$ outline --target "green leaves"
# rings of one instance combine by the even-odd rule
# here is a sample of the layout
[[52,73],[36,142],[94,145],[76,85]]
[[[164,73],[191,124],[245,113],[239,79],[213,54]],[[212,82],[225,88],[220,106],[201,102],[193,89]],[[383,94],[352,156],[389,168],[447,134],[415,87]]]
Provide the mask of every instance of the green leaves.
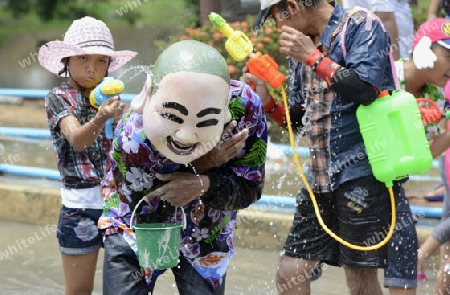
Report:
[[234,165],[241,166],[247,166],[258,167],[264,163],[265,161],[267,147],[267,143],[263,140],[262,139],[258,139],[249,149],[249,151],[243,158],[239,160],[234,162]]

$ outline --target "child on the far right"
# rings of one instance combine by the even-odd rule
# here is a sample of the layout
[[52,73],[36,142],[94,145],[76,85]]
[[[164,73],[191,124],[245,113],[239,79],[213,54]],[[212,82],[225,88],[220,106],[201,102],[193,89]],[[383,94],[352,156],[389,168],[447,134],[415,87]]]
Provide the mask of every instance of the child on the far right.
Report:
[[[416,32],[413,42],[413,54],[412,59],[406,60],[400,59],[396,64],[398,77],[404,89],[411,93],[417,98],[428,98],[434,101],[441,110],[445,110],[447,105],[446,98],[450,97],[444,94],[444,89],[449,84],[450,74],[450,35],[446,33],[450,28],[450,19],[437,18],[424,22]],[[450,132],[445,130],[447,124],[446,119],[442,119],[438,122],[424,122],[428,139],[430,140],[430,148],[434,158],[440,158],[440,172],[445,188],[445,201],[447,208],[450,207],[448,199],[449,188],[446,173],[447,162],[443,155],[450,146]],[[437,226],[418,251],[418,257],[417,280],[426,280],[424,269],[426,259],[436,251],[441,245],[450,240],[450,219]],[[446,265],[450,263],[450,259],[443,254],[437,283],[434,294],[446,294],[446,285],[450,283],[450,274],[443,271]],[[446,220],[450,215],[450,209],[443,212],[442,221]],[[450,252],[447,247],[443,245],[441,253]]]

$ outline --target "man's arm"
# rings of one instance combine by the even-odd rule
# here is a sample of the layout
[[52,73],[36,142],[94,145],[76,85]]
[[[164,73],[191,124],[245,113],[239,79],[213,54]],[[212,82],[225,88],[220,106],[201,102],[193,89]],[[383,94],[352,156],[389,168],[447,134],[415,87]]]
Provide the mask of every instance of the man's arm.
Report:
[[219,167],[225,164],[229,161],[237,156],[241,152],[245,145],[245,142],[248,137],[248,129],[241,130],[236,134],[232,134],[233,129],[237,126],[237,121],[232,121],[226,125],[222,134],[221,139],[217,145],[209,152],[203,156],[193,161],[192,164],[195,168],[197,173],[203,173],[213,168]]
[[222,166],[211,170],[205,173],[210,179],[210,188],[202,197],[203,202],[207,203],[214,208],[220,209],[233,210],[245,208],[258,200],[261,196],[264,182],[265,170],[265,158],[267,147],[267,126],[262,104],[256,94],[246,84],[233,81],[232,86],[234,100],[232,104],[236,106],[242,102],[243,109],[248,110],[237,119],[238,123],[238,129],[244,122],[249,131],[249,135],[246,141],[244,150],[235,158]]

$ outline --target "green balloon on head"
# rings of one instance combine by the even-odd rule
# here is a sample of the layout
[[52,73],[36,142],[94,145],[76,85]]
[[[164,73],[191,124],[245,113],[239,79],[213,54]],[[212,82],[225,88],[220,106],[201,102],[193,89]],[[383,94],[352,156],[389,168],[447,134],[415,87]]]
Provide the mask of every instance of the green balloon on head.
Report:
[[182,40],[170,46],[161,53],[155,63],[152,71],[153,75],[152,84],[152,94],[157,91],[159,83],[167,74],[179,72],[183,71],[210,74],[223,78],[228,85],[230,84],[230,76],[228,66],[223,56],[214,48],[201,42],[193,40]]

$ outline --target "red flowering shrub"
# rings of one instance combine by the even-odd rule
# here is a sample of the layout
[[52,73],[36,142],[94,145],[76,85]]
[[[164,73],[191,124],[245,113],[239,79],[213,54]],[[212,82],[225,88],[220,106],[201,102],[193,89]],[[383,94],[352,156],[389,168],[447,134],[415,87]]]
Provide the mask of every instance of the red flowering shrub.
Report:
[[[252,29],[253,18],[249,17],[246,21],[228,23],[235,30],[241,31],[247,35],[253,44],[255,52],[258,51],[264,54],[269,54],[279,65],[280,73],[287,74],[287,57],[279,52],[279,45],[278,41],[280,33],[276,27],[264,27],[257,32]],[[212,46],[218,50],[225,58],[229,66],[230,74],[233,79],[238,79],[242,74],[242,68],[244,67],[247,60],[241,61],[235,61],[225,49],[225,45],[226,37],[216,28],[212,24],[208,23],[199,28],[185,28],[183,35],[179,37],[179,40],[196,40]]]
[[[254,52],[260,51],[263,54],[267,54],[272,57],[279,66],[279,71],[285,75],[287,75],[287,66],[288,64],[286,55],[279,53],[279,37],[280,33],[278,29],[268,21],[260,30],[256,31],[252,29],[253,17],[248,17],[246,21],[228,23],[234,30],[241,31],[247,35],[253,44]],[[224,56],[229,67],[230,73],[232,79],[238,79],[242,74],[242,70],[247,60],[239,61],[235,61],[225,49],[225,43],[227,39],[221,32],[210,23],[206,23],[203,27],[197,28],[185,28],[183,35],[179,37],[179,40],[196,40],[207,44],[215,48]],[[272,94],[277,98],[281,98],[279,91],[275,92],[271,90]],[[288,86],[287,81],[284,86],[286,90]]]

